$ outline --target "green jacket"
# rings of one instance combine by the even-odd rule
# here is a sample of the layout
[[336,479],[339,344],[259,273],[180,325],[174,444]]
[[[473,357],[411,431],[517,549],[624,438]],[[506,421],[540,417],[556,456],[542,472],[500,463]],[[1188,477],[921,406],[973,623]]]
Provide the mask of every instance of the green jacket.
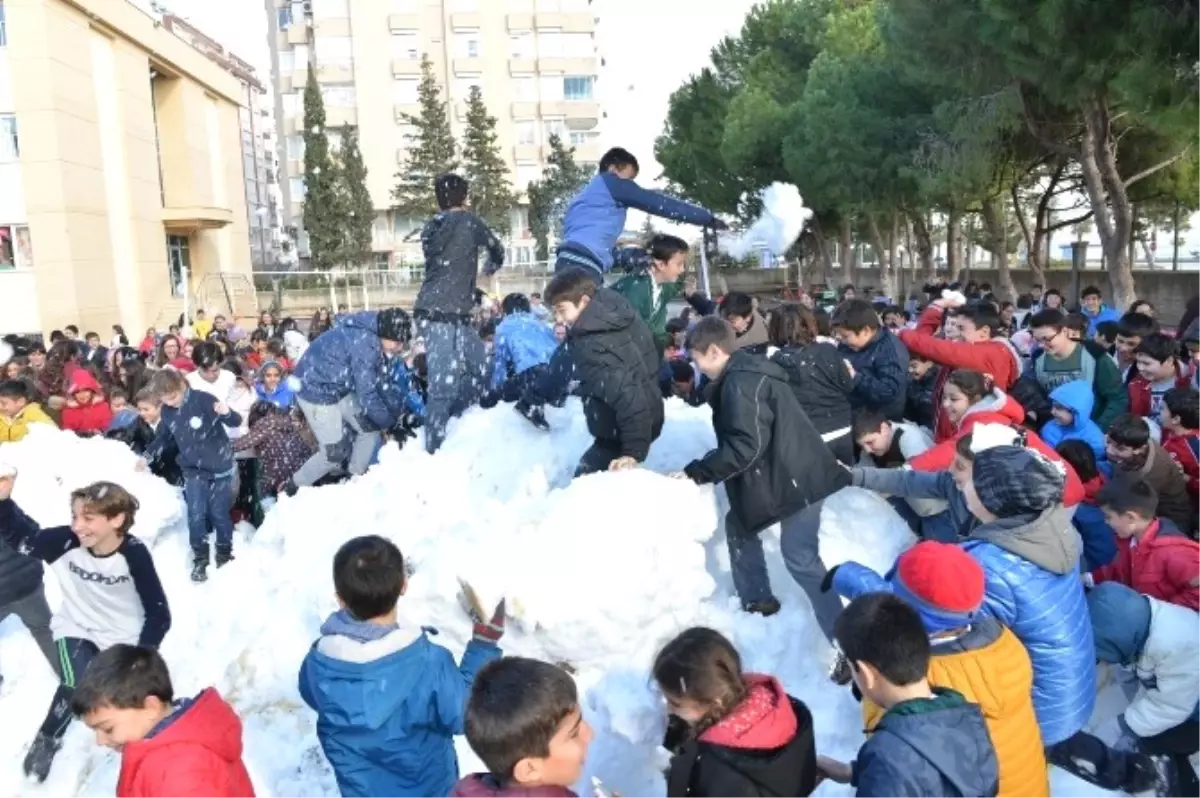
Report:
[[650,328],[656,345],[660,353],[664,351],[669,341],[666,331],[668,304],[682,293],[681,283],[662,284],[655,303],[653,278],[649,272],[643,270],[623,277],[612,287],[632,304],[638,314]]

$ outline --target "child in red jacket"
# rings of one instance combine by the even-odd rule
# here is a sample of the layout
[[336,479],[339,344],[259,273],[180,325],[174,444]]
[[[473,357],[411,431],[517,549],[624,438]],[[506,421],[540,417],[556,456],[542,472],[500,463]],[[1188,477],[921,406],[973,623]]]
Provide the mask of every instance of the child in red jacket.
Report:
[[242,727],[238,716],[213,688],[207,688],[193,699],[175,700],[168,667],[155,649],[119,644],[100,652],[90,663],[72,697],[72,711],[94,730],[99,744],[122,751],[122,763],[116,793],[117,797],[194,795],[215,796],[254,796],[253,786],[242,760]]
[[1156,517],[1158,497],[1153,488],[1144,482],[1112,483],[1102,490],[1099,499],[1107,521],[1118,537],[1118,554],[1112,563],[1093,570],[1083,577],[1088,588],[1109,580],[1120,582],[1143,594],[1195,610],[1200,610],[1200,589],[1197,584],[1200,573],[1200,544],[1185,536],[1169,519]]
[[1173,388],[1189,388],[1189,376],[1178,356],[1178,343],[1172,338],[1161,333],[1154,333],[1145,337],[1136,349],[1137,375],[1128,383],[1129,412],[1150,419],[1157,419],[1166,393]]
[[1162,447],[1180,466],[1187,478],[1187,488],[1194,505],[1200,498],[1200,396],[1194,388],[1172,388],[1164,396],[1158,420],[1162,430]]
[[85,435],[102,434],[106,431],[112,419],[112,410],[96,378],[86,368],[79,368],[74,371],[69,381],[68,391],[69,399],[61,414],[61,428]]

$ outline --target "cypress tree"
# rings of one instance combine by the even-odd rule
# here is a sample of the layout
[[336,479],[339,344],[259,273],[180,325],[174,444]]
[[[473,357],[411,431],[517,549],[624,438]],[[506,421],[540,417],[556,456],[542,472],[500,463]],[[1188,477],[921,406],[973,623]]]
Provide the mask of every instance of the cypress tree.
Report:
[[304,164],[305,195],[303,213],[303,224],[308,236],[311,264],[315,269],[328,270],[339,262],[342,238],[336,167],[331,157],[325,128],[326,116],[323,100],[311,60],[304,95],[304,126],[303,137],[305,145]]
[[367,172],[359,145],[357,129],[348,125],[342,128],[337,183],[339,204],[342,217],[342,231],[341,262],[354,266],[366,265],[370,259],[372,251],[372,228],[374,217],[374,210],[366,183]]
[[428,55],[424,54],[422,60],[422,76],[418,91],[421,110],[419,116],[403,114],[402,121],[416,128],[416,133],[407,137],[408,156],[406,162],[395,174],[396,184],[392,191],[393,207],[401,216],[418,219],[438,211],[432,180],[440,174],[455,171],[459,166],[456,156],[456,145],[451,131],[446,103],[443,99]]

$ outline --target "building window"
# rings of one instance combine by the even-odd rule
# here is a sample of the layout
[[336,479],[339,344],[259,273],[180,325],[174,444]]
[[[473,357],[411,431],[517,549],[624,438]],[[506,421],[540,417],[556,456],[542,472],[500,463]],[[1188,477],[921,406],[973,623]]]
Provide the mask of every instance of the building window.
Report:
[[299,176],[290,177],[289,184],[292,202],[302,201],[306,195],[306,185],[303,177]]
[[393,81],[393,101],[397,104],[410,104],[417,103],[419,98],[419,81],[416,79],[398,79]]
[[190,256],[188,238],[184,236],[167,235],[166,240],[170,283],[172,296],[183,296],[185,289],[185,270],[190,273]]
[[330,66],[342,68],[351,68],[353,64],[353,53],[352,38],[348,36],[341,36],[337,37],[316,37],[316,58],[318,66]]
[[598,138],[598,134],[593,131],[570,131],[570,144],[572,147],[579,146],[585,146],[593,142]]
[[343,19],[349,17],[348,0],[310,0],[311,4],[313,19]]
[[464,101],[469,97],[472,86],[479,86],[482,92],[483,84],[482,77],[478,75],[473,76],[461,77],[456,77],[455,82],[455,99],[460,99]]
[[278,50],[279,71],[281,75],[289,75],[295,70],[295,52],[292,50]]
[[516,164],[516,174],[515,187],[520,191],[524,191],[527,187],[529,183],[539,180],[542,176],[540,168],[537,163],[526,162]]
[[307,44],[302,45],[297,45],[292,49],[294,60],[293,67],[293,71],[306,72],[309,65],[309,49]]
[[7,46],[6,20],[5,9],[2,1],[0,1],[0,47]]
[[286,141],[288,158],[292,160],[303,160],[305,152],[305,143],[302,134],[292,134],[287,136]]
[[560,31],[556,30],[539,30],[537,35],[538,53],[540,57],[559,57],[562,53],[562,35]]
[[25,226],[7,225],[0,225],[0,270],[27,269],[33,266],[33,256],[29,228]]
[[532,146],[536,145],[536,123],[532,121],[519,121],[515,123],[516,137],[516,144],[519,146]]
[[293,117],[299,114],[302,110],[303,106],[300,92],[289,92],[282,95],[281,102],[285,117]]
[[592,57],[596,51],[591,33],[564,33],[561,37],[561,54],[566,57]]
[[510,48],[510,58],[517,59],[529,59],[534,57],[534,39],[531,31],[522,31],[509,34]]
[[556,136],[565,144],[569,138],[569,131],[564,120],[560,119],[545,120],[545,139],[548,143],[551,136]]
[[394,59],[405,60],[417,60],[419,57],[419,34],[416,32],[404,32],[400,33],[393,33],[391,36],[392,55]]
[[352,108],[356,106],[356,94],[354,85],[347,86],[330,86],[322,88],[322,96],[324,103],[327,108]]
[[563,78],[563,98],[566,100],[591,100],[593,96],[593,91],[594,77],[590,76],[574,76]]
[[537,86],[536,79],[532,77],[519,77],[512,80],[513,93],[515,101],[532,102],[537,101]]
[[454,34],[455,40],[455,57],[460,58],[479,58],[481,50],[481,34],[477,31],[472,31],[468,32],[457,32]]
[[564,82],[562,75],[552,75],[539,77],[540,85],[540,98],[543,102],[554,101],[559,101],[563,99],[563,88]]
[[19,156],[19,147],[17,127],[17,121],[14,114],[0,114],[0,162],[10,162],[16,160]]
[[293,23],[292,9],[290,5],[288,5],[277,9],[277,14],[278,26],[280,30],[287,30]]

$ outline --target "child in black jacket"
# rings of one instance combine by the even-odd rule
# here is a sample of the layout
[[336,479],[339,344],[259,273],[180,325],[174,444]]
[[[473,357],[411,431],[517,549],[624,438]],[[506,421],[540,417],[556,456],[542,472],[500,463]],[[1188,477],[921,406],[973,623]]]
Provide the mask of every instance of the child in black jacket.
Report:
[[667,796],[808,796],[816,785],[817,770],[812,715],[802,702],[787,694],[774,676],[743,673],[739,654],[729,640],[712,629],[697,627],[686,630],[660,650],[652,670],[673,719],[664,745],[674,752],[667,778]]
[[553,307],[556,321],[569,326],[567,345],[574,362],[574,378],[579,381],[578,395],[582,398],[589,431],[595,438],[593,445],[582,457],[575,476],[606,470],[620,470],[634,467],[646,458],[651,445],[661,432],[664,419],[663,400],[658,382],[660,356],[649,328],[626,298],[612,290],[597,287],[592,275],[581,268],[559,272],[546,288],[546,301]]
[[233,521],[231,516],[234,488],[235,468],[232,445],[224,427],[235,428],[241,424],[241,416],[209,394],[190,389],[184,376],[175,370],[162,370],[153,379],[153,389],[162,403],[162,416],[154,440],[146,450],[142,465],[159,460],[172,440],[178,448],[177,462],[184,475],[184,494],[187,507],[190,544],[193,551],[192,581],[206,581],[209,561],[208,535],[211,527],[216,533],[216,563],[218,568],[233,559],[232,548]]

